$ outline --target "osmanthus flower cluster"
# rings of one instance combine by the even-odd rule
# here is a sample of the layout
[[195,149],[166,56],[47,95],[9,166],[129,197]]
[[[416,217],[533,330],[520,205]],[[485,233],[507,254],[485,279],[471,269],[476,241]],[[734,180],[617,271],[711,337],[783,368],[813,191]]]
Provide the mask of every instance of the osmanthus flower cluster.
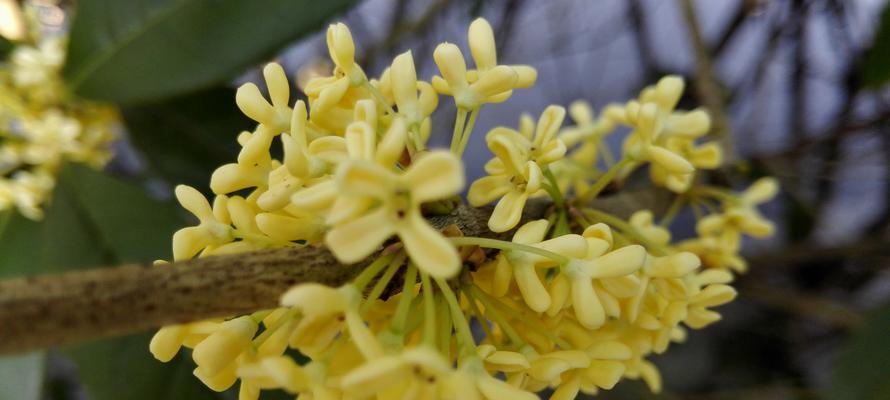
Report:
[[[742,235],[768,236],[773,226],[755,208],[776,194],[777,184],[767,177],[740,194],[703,184],[695,172],[721,165],[720,147],[702,140],[710,125],[706,112],[675,110],[684,86],[679,77],[666,77],[627,104],[607,106],[597,117],[584,102],[573,103],[568,112],[576,125],[565,126],[566,109],[554,104],[535,117],[522,115],[517,127],[500,126],[486,133],[486,142],[495,157],[484,166],[488,175],[469,185],[468,199],[471,207],[495,203],[488,225],[493,234],[468,238],[456,226],[436,227],[429,222],[430,213],[447,213],[467,186],[461,158],[482,105],[507,100],[515,90],[530,86],[537,77],[532,67],[498,64],[492,30],[486,21],[478,18],[468,29],[473,69],[457,45],[443,43],[432,54],[441,72],[428,83],[417,79],[412,52],[401,53],[379,79],[370,79],[354,60],[355,49],[348,27],[339,23],[328,28],[327,42],[335,67],[331,76],[312,80],[305,89],[308,100],[291,102],[288,79],[279,64],[268,64],[263,71],[268,99],[253,83],[240,87],[235,100],[246,116],[258,122],[255,130],[237,135],[242,148],[237,160],[216,170],[209,183],[216,197],[210,202],[192,187],[177,186],[176,197],[200,222],[174,233],[174,260],[278,247],[326,246],[341,262],[365,265],[354,280],[340,287],[300,283],[283,295],[280,308],[227,318],[163,327],[150,343],[151,352],[161,361],[169,361],[183,346],[193,348],[194,374],[213,390],[224,391],[240,381],[240,399],[258,399],[262,390],[279,389],[305,399],[532,399],[549,387],[554,400],[610,389],[623,378],[643,380],[656,393],[662,385],[658,370],[647,358],[684,339],[687,329],[700,329],[722,318],[714,308],[732,300],[737,293],[729,284],[745,265],[738,253]],[[653,183],[677,193],[675,203],[662,215],[638,209],[626,219],[589,206],[602,191],[646,165]],[[451,96],[458,107],[450,151],[426,148],[439,95]],[[700,236],[675,243],[668,228],[675,213],[689,205],[696,213]],[[618,158],[609,151],[604,138],[620,125],[631,127]],[[522,220],[529,202],[549,202],[553,205],[537,220]],[[495,233],[512,231],[512,241],[492,239]],[[272,157],[272,145],[283,148],[282,159]],[[308,357],[308,362],[296,362],[292,349]]]
[[23,42],[16,45],[7,59],[0,62],[0,210],[16,209],[30,219],[40,219],[43,215],[42,205],[49,196],[54,186],[59,167],[65,160],[84,163],[96,168],[103,166],[111,157],[110,145],[117,137],[115,125],[119,119],[113,107],[77,98],[67,91],[62,81],[61,70],[64,59],[64,37],[37,37],[31,42]]

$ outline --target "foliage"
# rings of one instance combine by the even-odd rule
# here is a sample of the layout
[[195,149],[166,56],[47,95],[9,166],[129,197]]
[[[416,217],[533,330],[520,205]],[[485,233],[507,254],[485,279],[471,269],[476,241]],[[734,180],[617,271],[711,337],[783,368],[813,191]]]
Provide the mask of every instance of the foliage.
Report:
[[883,85],[890,81],[890,5],[886,6],[881,14],[879,28],[875,35],[872,45],[865,54],[861,72],[863,81],[867,86],[878,87]]
[[859,328],[844,347],[836,365],[832,380],[827,393],[827,400],[876,400],[890,398],[890,380],[887,375],[890,370],[890,348],[887,344],[887,336],[890,331],[890,304],[875,311]]
[[259,59],[269,57],[289,42],[318,28],[332,15],[345,9],[353,0],[314,1],[310,0],[268,0],[219,2],[211,0],[149,0],[127,1],[101,0],[79,2],[71,32],[71,39],[64,73],[70,87],[75,93],[88,98],[130,104],[163,98],[210,86],[234,77]]

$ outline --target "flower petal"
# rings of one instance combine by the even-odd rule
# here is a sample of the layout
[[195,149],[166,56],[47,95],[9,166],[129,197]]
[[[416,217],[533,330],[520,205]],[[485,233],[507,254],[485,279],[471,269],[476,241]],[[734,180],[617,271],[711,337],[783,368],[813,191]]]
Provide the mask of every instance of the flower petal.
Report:
[[514,234],[512,241],[516,243],[525,244],[529,244],[538,243],[542,241],[546,235],[549,225],[549,221],[545,219],[538,219],[540,220],[531,221],[521,226]]
[[395,228],[388,214],[389,210],[382,207],[358,219],[334,226],[326,235],[325,242],[334,255],[343,263],[353,263],[359,261],[379,248],[381,244],[395,232]]
[[639,245],[630,245],[615,250],[597,258],[592,263],[585,263],[587,267],[585,270],[592,278],[615,277],[622,276],[630,274],[640,269],[645,261],[647,254],[645,248]]
[[468,31],[468,41],[472,56],[477,68],[481,70],[487,70],[497,66],[497,61],[495,40],[491,25],[484,18],[476,18],[470,25]]
[[434,200],[443,199],[458,193],[464,188],[464,173],[462,164],[456,156],[447,151],[434,151],[423,156],[414,162],[401,177],[410,189],[412,200],[419,203]]
[[504,195],[494,208],[488,223],[489,228],[494,232],[504,232],[509,230],[516,226],[519,222],[526,202],[528,198],[528,193],[512,190]]
[[530,308],[536,312],[543,312],[549,308],[551,301],[550,296],[540,279],[533,264],[525,262],[520,263],[513,263],[515,280],[526,303]]
[[471,206],[475,207],[479,207],[489,203],[494,200],[503,196],[514,188],[510,182],[510,176],[504,175],[496,175],[483,177],[473,182],[467,194],[467,199]]
[[395,118],[386,133],[377,145],[377,149],[375,157],[375,161],[380,165],[387,167],[393,165],[397,162],[404,152],[407,139],[407,130],[404,121],[400,118]]
[[572,302],[576,317],[581,325],[589,329],[596,329],[603,325],[605,321],[605,311],[602,306],[598,297],[594,291],[591,281],[583,277],[571,278],[571,286]]
[[409,256],[419,269],[437,278],[452,278],[460,269],[461,264],[456,248],[439,232],[432,228],[416,209],[408,212],[404,221],[398,228],[397,233],[402,241]]
[[393,194],[397,181],[396,176],[391,172],[380,166],[370,162],[362,160],[351,160],[342,164],[338,169],[335,178],[338,187],[344,194],[351,195],[366,195],[381,198],[385,198]]

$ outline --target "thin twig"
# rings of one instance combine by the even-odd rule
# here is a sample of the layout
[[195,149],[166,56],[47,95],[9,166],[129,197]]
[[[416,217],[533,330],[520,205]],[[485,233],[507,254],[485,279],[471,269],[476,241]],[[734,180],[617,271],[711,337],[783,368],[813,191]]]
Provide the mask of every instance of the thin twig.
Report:
[[725,102],[723,93],[714,70],[710,54],[701,32],[692,0],[678,0],[685,19],[694,53],[696,71],[694,80],[695,88],[700,99],[712,116],[712,125],[711,134],[720,140],[726,159],[735,159],[730,135],[728,119],[725,108]]

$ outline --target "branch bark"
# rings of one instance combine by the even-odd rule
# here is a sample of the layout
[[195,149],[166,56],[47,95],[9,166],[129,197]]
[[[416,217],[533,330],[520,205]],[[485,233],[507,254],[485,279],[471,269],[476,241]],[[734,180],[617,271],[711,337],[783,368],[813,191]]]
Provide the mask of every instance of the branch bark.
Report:
[[[335,286],[347,283],[361,271],[374,257],[353,265],[341,265],[328,250],[320,245],[202,258],[165,265],[135,264],[117,267],[0,281],[0,354],[16,353],[68,343],[142,332],[165,325],[240,314],[276,307],[283,292],[296,283],[315,282]],[[450,215],[430,218],[431,223],[439,228],[455,224],[467,235],[509,240],[513,232],[495,234],[486,227],[492,208],[473,208],[460,206]],[[666,192],[647,191],[597,199],[592,206],[624,217],[636,210],[668,203]],[[532,201],[526,206],[523,222],[544,217],[550,204],[543,201]]]
[[720,140],[726,159],[735,159],[729,129],[729,121],[726,112],[723,90],[715,73],[711,56],[702,34],[698,21],[693,0],[678,0],[681,9],[685,20],[690,37],[690,42],[693,48],[695,61],[695,75],[694,84],[699,98],[708,110],[712,118],[712,135]]

